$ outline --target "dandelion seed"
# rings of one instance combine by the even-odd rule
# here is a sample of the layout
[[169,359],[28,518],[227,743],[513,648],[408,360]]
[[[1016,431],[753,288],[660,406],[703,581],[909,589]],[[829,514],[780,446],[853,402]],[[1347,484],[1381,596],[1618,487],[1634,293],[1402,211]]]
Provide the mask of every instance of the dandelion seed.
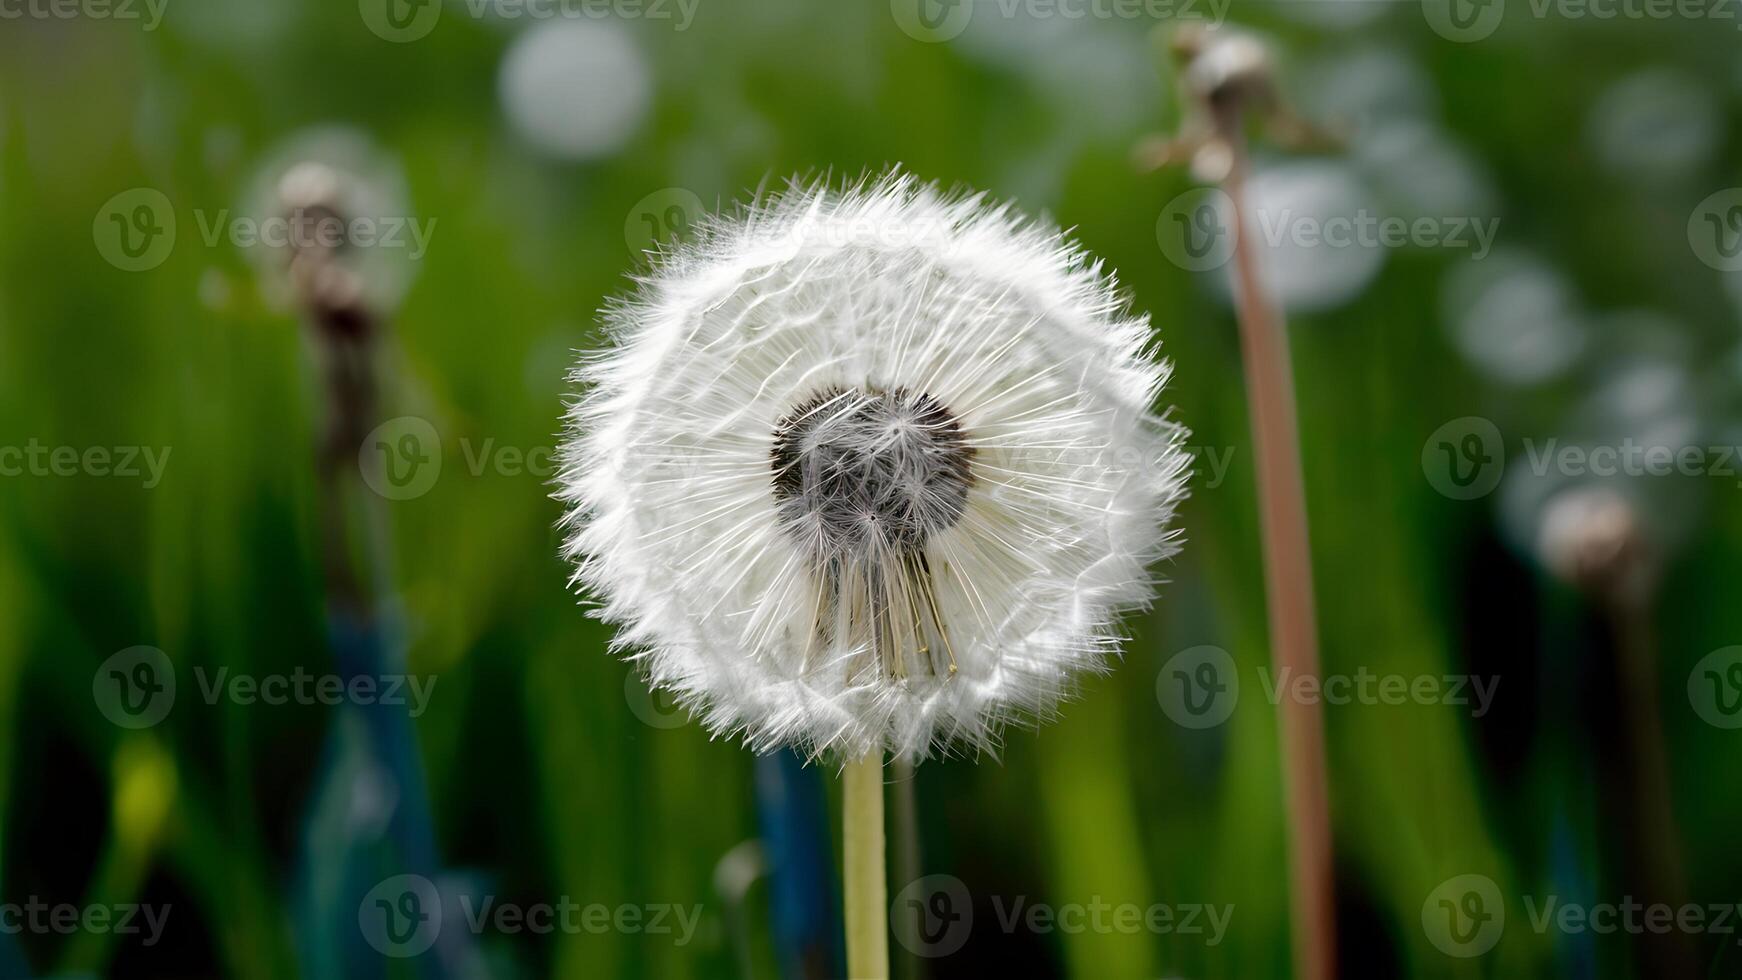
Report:
[[576,370],[585,391],[570,410],[558,496],[568,504],[566,556],[578,563],[574,582],[603,601],[599,615],[620,627],[616,641],[717,733],[739,733],[757,750],[783,745],[855,759],[881,752],[917,759],[953,747],[993,750],[1004,722],[1049,715],[1080,671],[1102,669],[1119,648],[1118,616],[1150,601],[1153,563],[1176,547],[1167,522],[1184,486],[1180,428],[1151,410],[1169,371],[1154,355],[1148,319],[1129,314],[1110,276],[1058,233],[975,196],[952,198],[900,174],[844,191],[798,186],[702,228],[698,241],[659,255],[634,295],[606,310],[614,345]]

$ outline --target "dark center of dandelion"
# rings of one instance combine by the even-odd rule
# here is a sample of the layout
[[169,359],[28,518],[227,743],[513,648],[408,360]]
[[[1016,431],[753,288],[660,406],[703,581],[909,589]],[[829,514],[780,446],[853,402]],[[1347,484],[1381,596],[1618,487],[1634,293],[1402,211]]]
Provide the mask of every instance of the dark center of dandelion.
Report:
[[933,396],[900,389],[884,391],[829,388],[804,402],[777,423],[771,455],[774,494],[781,523],[825,558],[878,557],[920,549],[928,536],[953,526],[963,513],[972,479],[970,464],[973,452],[956,417]]

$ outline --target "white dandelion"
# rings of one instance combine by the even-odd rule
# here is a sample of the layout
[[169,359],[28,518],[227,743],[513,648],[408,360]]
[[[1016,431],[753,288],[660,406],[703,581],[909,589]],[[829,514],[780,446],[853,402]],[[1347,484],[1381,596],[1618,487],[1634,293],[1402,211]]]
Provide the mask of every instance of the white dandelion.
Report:
[[604,313],[614,344],[576,369],[583,393],[570,409],[558,495],[567,505],[565,555],[577,563],[574,582],[603,603],[597,615],[620,627],[615,641],[715,732],[739,734],[757,751],[784,745],[852,760],[884,753],[916,759],[954,747],[993,751],[1004,722],[1051,715],[1079,671],[1103,670],[1119,647],[1118,617],[1151,600],[1154,563],[1176,548],[1167,521],[1184,488],[1182,429],[1151,411],[1170,369],[1155,355],[1148,318],[1130,313],[1111,276],[1062,235],[975,195],[952,197],[899,174],[844,191],[798,186],[699,228],[698,240],[660,254],[635,293]]

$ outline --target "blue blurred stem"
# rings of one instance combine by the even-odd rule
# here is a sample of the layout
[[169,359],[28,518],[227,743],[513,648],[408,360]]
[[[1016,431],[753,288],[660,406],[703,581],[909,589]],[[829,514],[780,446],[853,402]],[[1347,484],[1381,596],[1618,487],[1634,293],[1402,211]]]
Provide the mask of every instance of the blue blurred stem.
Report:
[[[362,302],[360,284],[329,250],[310,244],[292,259],[291,274],[301,293],[323,372],[325,402],[324,431],[317,463],[321,500],[319,519],[329,635],[335,660],[349,691],[351,680],[405,674],[405,655],[396,631],[390,637],[384,610],[393,595],[388,557],[388,524],[381,500],[364,487],[358,467],[359,450],[376,418],[375,348],[383,324]],[[366,746],[390,808],[382,841],[359,841],[344,857],[356,866],[340,876],[346,881],[368,880],[385,866],[394,874],[413,874],[437,881],[440,869],[426,781],[414,727],[407,704],[379,699],[367,704],[346,704],[362,720]],[[467,959],[468,944],[462,930],[440,929],[435,947],[416,961],[420,975],[438,978],[458,975]],[[324,771],[311,813],[330,790],[345,800],[356,785],[354,773],[342,768]],[[341,948],[357,950],[363,958],[340,956],[349,968],[376,975],[383,965],[369,960],[357,942],[340,943]],[[355,907],[322,910],[346,920],[326,935],[357,937]]]
[[836,900],[837,888],[825,796],[820,774],[788,749],[755,758],[755,781],[760,829],[770,870],[770,916],[781,976],[790,980],[820,980],[844,975],[841,924]]

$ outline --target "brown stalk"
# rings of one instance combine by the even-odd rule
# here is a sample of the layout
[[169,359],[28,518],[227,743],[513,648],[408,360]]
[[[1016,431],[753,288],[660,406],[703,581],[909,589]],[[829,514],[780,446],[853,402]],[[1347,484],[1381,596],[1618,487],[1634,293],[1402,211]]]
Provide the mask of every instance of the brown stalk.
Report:
[[[1319,660],[1314,593],[1293,378],[1283,315],[1264,288],[1246,186],[1249,164],[1245,131],[1250,117],[1275,138],[1299,148],[1335,146],[1336,139],[1294,115],[1279,94],[1268,51],[1255,37],[1189,23],[1171,32],[1166,45],[1176,63],[1184,105],[1183,129],[1172,139],[1152,139],[1137,148],[1137,161],[1146,168],[1187,162],[1198,179],[1220,181],[1233,211],[1233,296],[1240,334],[1253,443],[1273,666],[1279,675],[1318,678]],[[1317,701],[1284,697],[1279,703],[1279,735],[1289,834],[1289,873],[1295,977],[1305,980],[1328,980],[1336,974],[1333,855],[1323,718]]]
[[[1223,131],[1233,154],[1223,188],[1234,204],[1234,289],[1255,451],[1268,615],[1272,637],[1273,663],[1279,676],[1317,677],[1320,671],[1313,582],[1293,380],[1284,320],[1264,290],[1251,236],[1245,182],[1248,166],[1243,136],[1236,125]],[[1335,975],[1334,889],[1327,771],[1322,714],[1316,701],[1286,697],[1279,702],[1280,735],[1287,805],[1291,825],[1290,876],[1295,975],[1303,980],[1326,980]]]

